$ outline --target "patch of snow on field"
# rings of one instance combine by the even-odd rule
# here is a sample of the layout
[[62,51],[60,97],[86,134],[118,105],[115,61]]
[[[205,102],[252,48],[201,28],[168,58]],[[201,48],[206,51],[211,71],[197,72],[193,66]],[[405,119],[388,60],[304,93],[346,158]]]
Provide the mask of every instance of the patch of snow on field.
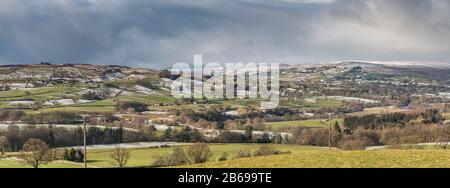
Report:
[[153,90],[143,86],[137,85],[135,85],[134,90],[135,88],[136,92],[146,94],[150,94],[154,91]]
[[337,96],[329,96],[326,98],[330,98],[343,101],[355,101],[359,102],[366,103],[370,104],[379,103],[379,101],[368,99],[359,98],[355,97],[351,97]]
[[78,104],[89,103],[96,102],[96,100],[78,100],[76,101],[72,99],[61,99],[57,100],[53,100],[47,101],[43,104],[48,106],[57,105],[67,105]]
[[175,126],[161,125],[152,125],[154,126],[156,130],[160,131],[164,131],[170,128],[173,130],[177,127]]
[[416,61],[363,61],[366,63],[376,64],[388,66],[416,66],[433,67],[440,68],[445,67],[449,67],[449,65],[445,63],[439,62],[434,62]]
[[75,104],[74,100],[72,99],[61,99],[57,100],[53,100],[49,101],[51,103],[65,105]]
[[9,104],[16,105],[30,105],[35,104],[35,101],[12,101],[8,103],[11,103]]

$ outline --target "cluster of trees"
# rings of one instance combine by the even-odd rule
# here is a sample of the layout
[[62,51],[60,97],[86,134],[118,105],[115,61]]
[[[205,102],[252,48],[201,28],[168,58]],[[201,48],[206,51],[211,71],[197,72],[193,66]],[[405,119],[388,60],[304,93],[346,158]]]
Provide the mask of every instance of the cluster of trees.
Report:
[[1,83],[3,84],[0,84],[0,91],[9,91],[11,89],[9,85],[10,84],[5,83]]
[[[268,133],[260,135],[253,135],[253,128],[248,125],[243,133],[238,132],[234,132],[226,130],[222,130],[218,136],[213,138],[206,138],[198,129],[194,129],[189,127],[185,127],[182,129],[171,129],[173,128],[166,129],[162,135],[158,135],[156,129],[152,126],[140,129],[140,132],[134,133],[141,136],[143,140],[154,141],[165,141],[188,142],[199,142],[222,143],[277,143],[279,144],[284,143],[288,143],[287,138],[282,137],[281,134],[276,134],[271,137]],[[135,138],[134,140],[139,140],[139,138]]]
[[441,114],[439,110],[435,109],[429,109],[422,113],[421,114],[421,115],[423,119],[423,123],[429,124],[438,123],[445,120],[445,117]]
[[0,112],[0,121],[19,121],[27,117],[27,115],[26,113],[22,111],[10,110],[3,110],[1,111]]
[[[121,126],[117,128],[113,127],[100,128],[92,126],[87,129],[87,137],[86,135],[87,143],[88,145],[95,144],[105,144],[122,143],[124,139],[124,130]],[[75,129],[74,133],[77,139],[77,140],[82,141],[83,133],[83,128],[79,127]],[[79,143],[75,145],[82,145],[82,143]]]
[[105,99],[109,96],[111,92],[107,89],[104,89],[100,92],[95,92],[89,91],[85,93],[80,96],[81,99],[90,100],[101,100]]
[[273,136],[273,138],[267,133],[265,133],[261,135],[254,135],[253,133],[253,129],[251,126],[247,126],[244,132],[242,133],[229,131],[225,130],[226,131],[221,131],[219,135],[213,139],[209,140],[209,142],[218,143],[268,143],[277,142],[281,143],[282,138],[281,135],[276,134],[278,135]]
[[215,122],[221,122],[225,121],[231,117],[227,117],[225,113],[228,109],[228,106],[214,105],[207,109],[200,111],[197,112],[191,109],[180,110],[180,111],[175,112],[180,118],[178,119],[184,123],[189,122],[198,122],[204,120],[202,121]]
[[221,130],[244,130],[248,126],[252,126],[256,130],[266,130],[265,121],[263,118],[265,113],[261,112],[255,112],[251,110],[242,109],[238,109],[239,115],[227,115],[226,112],[231,110],[229,106],[219,105],[213,105],[208,108],[204,110],[197,112],[191,109],[179,110],[172,112],[179,117],[177,120],[181,123],[190,125],[194,125],[200,128],[214,129]]
[[330,133],[330,129],[328,128],[313,128],[315,129],[307,128],[298,128],[294,131],[293,136],[293,142],[301,145],[324,146],[328,146],[329,144],[329,138],[331,138],[331,146],[336,147],[340,146],[339,145],[339,141],[342,139],[343,135],[350,134],[351,134],[350,130],[348,129],[341,129],[340,125],[336,121],[334,125],[331,129],[331,135]]
[[173,166],[190,164],[195,163],[204,163],[210,160],[213,156],[213,154],[208,145],[203,143],[197,143],[188,147],[186,152],[183,148],[179,147],[174,148],[173,152],[171,154],[167,155],[160,156],[153,164],[153,166]]
[[148,106],[147,104],[135,101],[117,101],[116,104],[117,111],[121,111],[136,112],[142,112],[148,110]]
[[212,139],[211,143],[212,142],[223,143],[248,143],[252,141],[252,136],[248,134],[247,135],[240,133],[228,131],[222,131],[216,138]]
[[27,123],[32,124],[38,124],[42,123],[47,124],[70,124],[79,123],[83,120],[79,113],[60,111],[55,111],[53,112],[46,112],[35,114],[31,114],[27,115],[26,119],[22,120]]
[[52,149],[48,146],[46,142],[39,139],[31,138],[24,143],[20,152],[18,156],[22,161],[24,163],[34,168],[38,168],[42,165],[56,160],[62,160],[62,159],[74,161],[79,162],[83,161],[84,155],[80,150],[68,149]]
[[[186,150],[181,147],[174,148],[171,154],[159,156],[157,160],[153,164],[152,166],[175,166],[191,164],[196,163],[204,163],[209,161],[213,159],[213,154],[208,145],[203,143],[197,143],[190,146]],[[236,153],[235,158],[242,158],[256,156],[262,156],[284,154],[288,154],[292,152],[288,151],[285,152],[278,150],[272,147],[267,146],[263,146],[256,150],[253,154],[247,151],[240,150]],[[217,160],[222,161],[228,160],[230,156],[228,152],[223,152]]]
[[167,78],[172,80],[176,80],[177,78],[181,76],[181,74],[176,75],[172,75],[171,72],[172,71],[167,70],[163,70],[159,73],[159,77],[162,78]]
[[405,125],[411,121],[411,120],[415,120],[420,117],[423,119],[421,123],[429,124],[433,124],[438,123],[445,120],[445,117],[436,109],[428,109],[421,113],[407,113],[409,114],[401,113],[374,114],[372,114],[361,116],[349,116],[345,117],[344,122],[345,126],[351,129],[355,129],[359,127],[369,128],[384,127],[403,125]]
[[63,157],[62,157],[64,160],[76,162],[83,162],[84,160],[84,152],[80,149],[68,148],[63,150]]
[[[403,126],[366,128],[360,127],[353,130],[347,129],[342,130],[338,127],[331,128],[331,147],[338,147],[344,149],[363,149],[369,146],[387,145],[392,146],[413,145],[419,143],[435,143],[446,146],[446,143],[450,141],[450,126],[435,124],[410,124]],[[328,146],[329,132],[329,128],[322,128],[318,129],[299,129],[294,133],[295,143],[302,145]]]
[[344,125],[349,128],[351,129],[355,129],[358,127],[370,128],[381,127],[393,126],[400,125],[404,125],[412,120],[417,118],[418,114],[393,113],[388,113],[386,114],[372,114],[361,116],[348,116],[344,118]]
[[359,128],[354,131],[353,134],[345,135],[339,144],[341,148],[346,149],[363,149],[368,146],[381,145],[394,146],[392,147],[403,146],[411,146],[415,145],[419,143],[435,143],[440,146],[447,147],[446,143],[450,141],[450,127],[442,125],[431,125],[422,124],[418,125],[410,125],[402,127],[392,127],[381,129],[367,129]]
[[193,129],[189,127],[186,127],[181,130],[172,129],[170,128],[166,129],[164,133],[161,138],[161,140],[168,141],[187,142],[203,142],[206,140],[203,134],[198,131],[197,129]]
[[28,114],[22,111],[14,110],[4,110],[0,111],[0,121],[22,121],[26,123],[33,124],[64,124],[79,123],[81,120],[81,116],[77,113],[60,111],[46,112],[41,113],[37,114]]
[[[11,152],[20,151],[27,140],[32,139],[39,139],[45,142],[48,146],[52,148],[56,147],[79,146],[83,144],[83,132],[82,128],[71,129],[52,127],[39,127],[29,126],[21,128],[15,125],[9,125],[6,131],[0,132],[0,147],[4,151]],[[137,136],[138,132],[126,131],[121,128],[108,128],[88,127],[87,142],[89,144],[110,144],[128,142],[146,141],[147,137]]]
[[255,118],[245,118],[235,119],[231,120],[231,119],[224,122],[224,129],[227,130],[244,130],[251,126],[253,130],[261,131],[265,131],[269,129],[269,127],[270,126],[266,125],[266,121],[262,118],[257,117]]
[[[249,126],[253,127],[254,130],[263,131],[271,130],[269,126],[265,123],[267,122],[301,120],[308,119],[303,115],[298,113],[298,109],[295,109],[283,107],[267,110],[265,112],[259,111],[249,108],[236,109],[236,115],[227,115],[226,112],[232,109],[228,106],[224,105],[213,105],[208,108],[200,111],[195,111],[191,109],[181,110],[177,110],[173,113],[178,117],[177,121],[181,123],[190,125],[202,128],[222,130],[244,130]],[[358,119],[351,119],[352,117],[346,118],[350,125],[351,124],[359,124],[363,122]],[[316,118],[325,118],[320,116],[316,116]]]

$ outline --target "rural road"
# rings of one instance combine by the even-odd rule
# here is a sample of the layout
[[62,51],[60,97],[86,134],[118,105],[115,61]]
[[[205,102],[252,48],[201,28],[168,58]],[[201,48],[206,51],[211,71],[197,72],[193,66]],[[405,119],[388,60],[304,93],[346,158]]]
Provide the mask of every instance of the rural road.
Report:
[[[431,146],[439,144],[443,144],[450,145],[450,142],[442,143],[435,142],[433,143],[418,143],[413,145],[424,146]],[[365,150],[369,150],[384,149],[388,147],[387,145],[384,145],[380,146],[370,146],[365,148]],[[406,144],[402,144],[404,145],[400,145],[403,146],[409,146]]]

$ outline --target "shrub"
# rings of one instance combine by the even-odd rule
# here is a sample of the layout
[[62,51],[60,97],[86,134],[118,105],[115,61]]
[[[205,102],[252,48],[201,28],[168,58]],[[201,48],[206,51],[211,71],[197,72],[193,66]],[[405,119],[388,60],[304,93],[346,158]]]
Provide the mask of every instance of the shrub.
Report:
[[380,142],[384,143],[385,145],[394,146],[400,145],[401,133],[401,129],[397,128],[393,128],[391,129],[385,129],[380,132]]
[[352,135],[348,135],[344,136],[339,146],[343,149],[365,149],[365,147],[370,146],[381,145],[380,140],[380,138],[378,132],[370,129],[369,129],[360,128],[356,129]]
[[85,93],[80,96],[81,99],[90,100],[101,100],[105,99],[106,96],[102,95],[104,94],[88,91],[90,92]]
[[283,152],[275,149],[275,148],[267,146],[263,146],[258,149],[258,150],[254,152],[254,156],[262,156],[271,155],[284,154],[288,154],[292,152],[289,151]]
[[66,160],[76,162],[83,162],[84,160],[84,154],[82,150],[80,149],[68,148],[70,149],[66,149],[64,155],[64,160]]
[[219,161],[224,161],[228,160],[229,154],[227,152],[223,152],[220,158],[219,157]]
[[253,155],[256,156],[258,156],[273,155],[277,153],[277,150],[275,148],[267,146],[263,146],[261,147],[256,151],[255,151]]
[[213,155],[208,145],[203,143],[197,143],[193,145],[192,145],[189,147],[187,152],[189,157],[193,163],[204,163],[208,161]]
[[155,166],[174,166],[190,164],[191,162],[190,160],[183,149],[179,147],[175,147],[172,153],[173,154],[167,155],[159,156],[157,160],[152,164]]
[[[174,132],[176,133],[172,136],[174,137],[176,141],[181,142],[201,142],[205,140],[203,134],[198,131],[197,129],[193,129],[189,127],[187,127],[178,132]],[[169,136],[171,135],[167,135],[165,136]],[[169,134],[169,132],[166,133]]]
[[251,156],[250,152],[241,150],[239,151],[238,151],[236,156],[237,160],[239,158],[246,158],[251,157]]

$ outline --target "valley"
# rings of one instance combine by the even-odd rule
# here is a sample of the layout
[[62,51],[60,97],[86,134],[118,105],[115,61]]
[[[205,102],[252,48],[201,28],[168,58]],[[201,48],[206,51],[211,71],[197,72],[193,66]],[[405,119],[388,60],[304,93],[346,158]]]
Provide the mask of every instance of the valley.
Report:
[[[172,82],[180,75],[173,75],[167,70],[157,70],[124,66],[79,64],[50,64],[0,65],[0,146],[2,153],[0,167],[27,167],[20,162],[20,152],[28,139],[41,139],[55,154],[54,162],[45,164],[41,167],[82,167],[82,161],[73,159],[67,156],[68,147],[82,155],[83,125],[87,123],[88,167],[115,167],[114,160],[110,157],[119,147],[128,150],[130,156],[126,167],[159,167],[170,166],[197,167],[282,167],[436,167],[447,162],[448,148],[450,129],[448,118],[450,111],[450,84],[449,67],[399,63],[386,64],[378,62],[338,62],[325,64],[284,64],[280,66],[280,105],[275,109],[262,109],[259,105],[260,99],[236,99],[173,98],[170,91]],[[211,151],[211,156],[200,162],[195,162],[190,155],[178,163],[168,162],[171,152],[187,153],[193,145]],[[134,143],[178,143],[175,145],[139,145],[135,147],[124,147]],[[435,147],[419,149],[415,146],[421,143],[434,143]],[[262,157],[253,155],[259,148],[270,154]],[[387,146],[377,151],[364,151],[372,146]],[[205,147],[196,145],[205,142]]]

